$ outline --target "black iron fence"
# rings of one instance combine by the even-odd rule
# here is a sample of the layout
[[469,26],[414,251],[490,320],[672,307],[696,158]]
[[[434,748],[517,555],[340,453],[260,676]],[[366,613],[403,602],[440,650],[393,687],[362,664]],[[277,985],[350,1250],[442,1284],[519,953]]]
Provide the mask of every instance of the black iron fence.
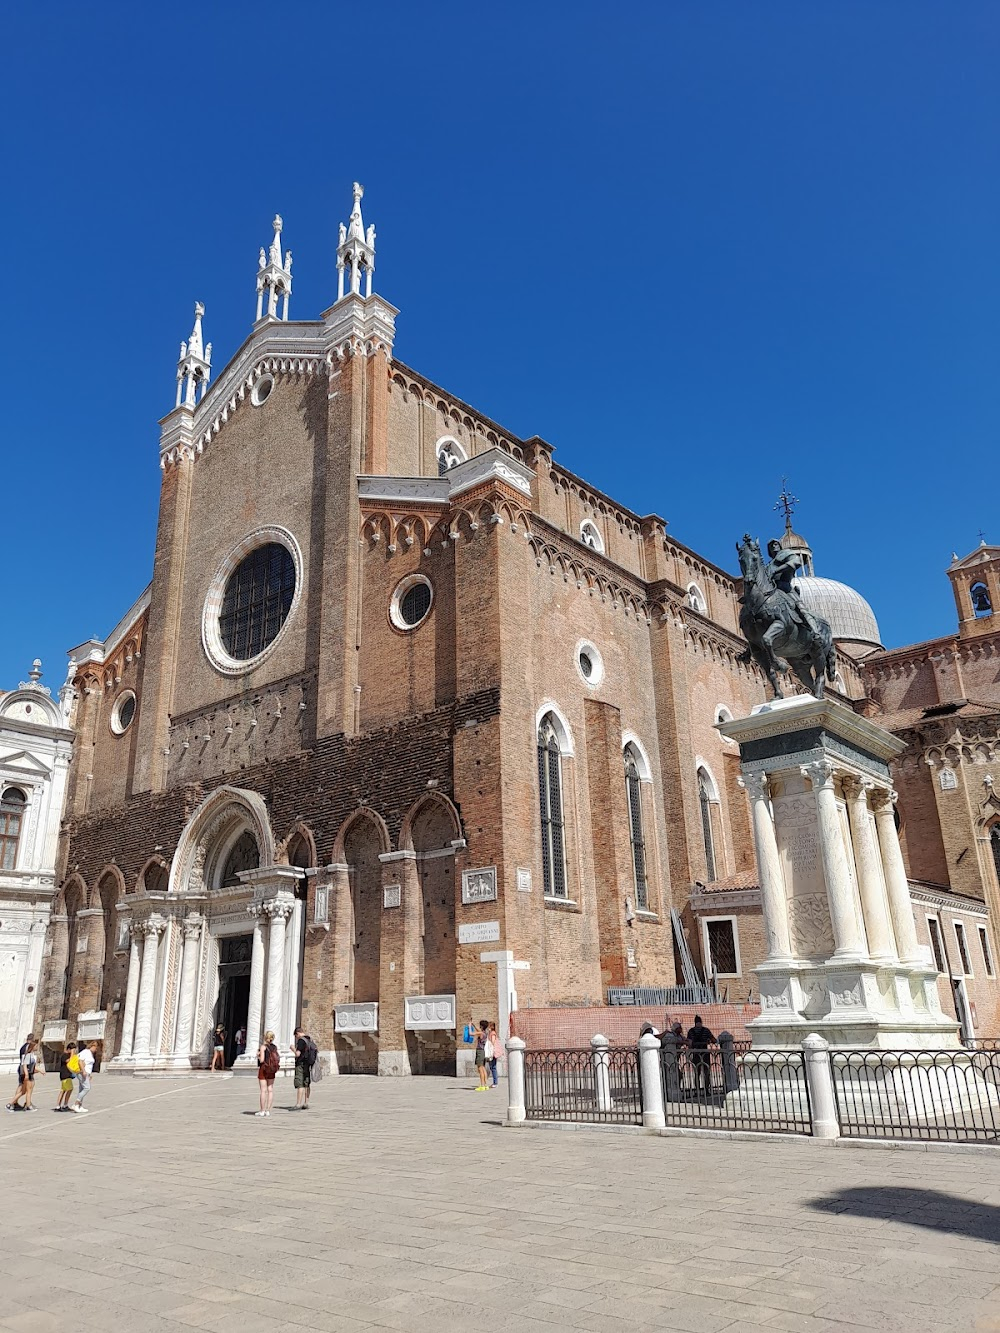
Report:
[[638,1053],[636,1047],[608,1047],[597,1050],[529,1050],[525,1052],[525,1112],[527,1120],[544,1120],[636,1124],[642,1124],[642,1105]]
[[926,1051],[831,1052],[831,1066],[841,1134],[850,1137],[966,1141],[1000,1143],[1000,1050],[995,1042],[990,1049]]
[[809,1096],[803,1055],[800,1051],[782,1052],[751,1051],[749,1043],[732,1041],[723,1034],[719,1046],[697,1051],[666,1041],[661,1051],[661,1073],[666,1124],[690,1128],[804,1134],[812,1134]]

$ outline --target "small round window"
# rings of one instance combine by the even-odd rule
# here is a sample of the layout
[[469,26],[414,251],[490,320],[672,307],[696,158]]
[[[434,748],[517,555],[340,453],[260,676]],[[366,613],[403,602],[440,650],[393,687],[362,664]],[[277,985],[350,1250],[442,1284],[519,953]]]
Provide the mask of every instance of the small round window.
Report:
[[136,710],[136,697],[133,691],[126,691],[119,696],[114,705],[111,718],[111,727],[114,733],[120,735],[126,731],[133,721]]
[[394,593],[390,607],[390,620],[399,630],[410,630],[416,628],[428,615],[433,599],[433,589],[428,579],[421,575],[413,575],[402,581]]
[[260,406],[267,400],[270,395],[274,385],[274,379],[269,375],[263,375],[256,383],[251,392],[251,403],[255,406]]
[[576,662],[577,668],[584,681],[589,685],[596,686],[603,679],[604,671],[603,659],[595,646],[588,642],[583,642],[577,645],[576,656]]

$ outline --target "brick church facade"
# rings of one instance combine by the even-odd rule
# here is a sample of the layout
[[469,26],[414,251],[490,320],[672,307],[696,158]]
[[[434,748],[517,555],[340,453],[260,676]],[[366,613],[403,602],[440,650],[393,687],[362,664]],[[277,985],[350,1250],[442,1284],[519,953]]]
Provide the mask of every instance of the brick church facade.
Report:
[[[508,950],[531,967],[517,974],[520,1007],[604,1002],[609,987],[677,983],[680,935],[699,966],[743,1000],[762,952],[752,840],[737,751],[715,728],[764,700],[762,676],[742,659],[737,580],[674,540],[658,516],[633,514],[559,465],[545,440],[521,439],[394,358],[395,309],[371,290],[376,237],[355,204],[338,246],[339,297],[318,321],[288,320],[292,258],[282,249],[281,220],[257,270],[258,314],[249,337],[213,382],[200,305],[178,366],[176,407],[161,423],[162,488],[152,583],[108,638],[75,649],[76,740],[39,1010],[50,1042],[73,1033],[79,1013],[100,1024],[106,1060],[126,1070],[207,1065],[215,1024],[227,1028],[227,1062],[250,1063],[261,1031],[272,1029],[285,1049],[299,1019],[338,1070],[392,1073],[456,1070],[456,1023],[497,1014],[496,972],[480,952]],[[998,636],[977,612],[954,640],[886,653],[867,603],[850,589],[812,574],[812,554],[788,521],[784,543],[802,546],[802,598],[836,622],[839,696],[912,742],[898,769],[903,842],[916,894],[937,895],[916,917],[965,913],[967,946],[995,951],[1000,803],[986,777],[1000,778]],[[1000,1032],[984,966],[981,990],[967,980],[980,1031]],[[996,605],[1000,550],[987,547],[978,580]],[[967,561],[951,571],[962,600]]]

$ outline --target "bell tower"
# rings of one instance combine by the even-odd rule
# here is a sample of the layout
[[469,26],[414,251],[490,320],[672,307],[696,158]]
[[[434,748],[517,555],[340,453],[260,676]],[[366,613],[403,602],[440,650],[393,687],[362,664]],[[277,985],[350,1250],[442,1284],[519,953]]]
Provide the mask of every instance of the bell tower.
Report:
[[960,638],[972,638],[1000,631],[1000,546],[988,544],[982,534],[980,544],[972,553],[961,559],[955,554],[947,572],[952,584],[958,612],[959,632]]

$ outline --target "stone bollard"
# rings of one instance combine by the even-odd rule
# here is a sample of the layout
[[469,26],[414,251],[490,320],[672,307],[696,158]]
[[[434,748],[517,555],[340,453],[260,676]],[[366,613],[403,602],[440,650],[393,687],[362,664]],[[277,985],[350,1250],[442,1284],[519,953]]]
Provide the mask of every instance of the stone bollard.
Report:
[[679,1102],[681,1098],[681,1082],[679,1060],[679,1049],[677,1039],[673,1033],[668,1031],[660,1037],[664,1095],[667,1102]]
[[719,1036],[719,1044],[721,1056],[722,1076],[724,1095],[739,1090],[739,1074],[734,1049],[734,1039],[732,1034],[724,1030]]
[[639,1067],[642,1096],[642,1118],[644,1127],[655,1129],[665,1127],[665,1118],[660,1063],[661,1048],[659,1038],[649,1033],[639,1038]]
[[805,1071],[809,1093],[813,1137],[830,1139],[840,1137],[840,1131],[829,1052],[830,1045],[821,1035],[814,1033],[808,1035],[802,1042]]
[[508,1039],[506,1046],[508,1061],[508,1098],[507,1125],[517,1125],[523,1123],[526,1117],[525,1090],[525,1056],[526,1042],[522,1039],[515,1036]]
[[608,1050],[610,1044],[608,1038],[598,1033],[590,1040],[593,1054],[594,1080],[597,1111],[610,1111],[612,1107],[610,1080],[610,1064]]

